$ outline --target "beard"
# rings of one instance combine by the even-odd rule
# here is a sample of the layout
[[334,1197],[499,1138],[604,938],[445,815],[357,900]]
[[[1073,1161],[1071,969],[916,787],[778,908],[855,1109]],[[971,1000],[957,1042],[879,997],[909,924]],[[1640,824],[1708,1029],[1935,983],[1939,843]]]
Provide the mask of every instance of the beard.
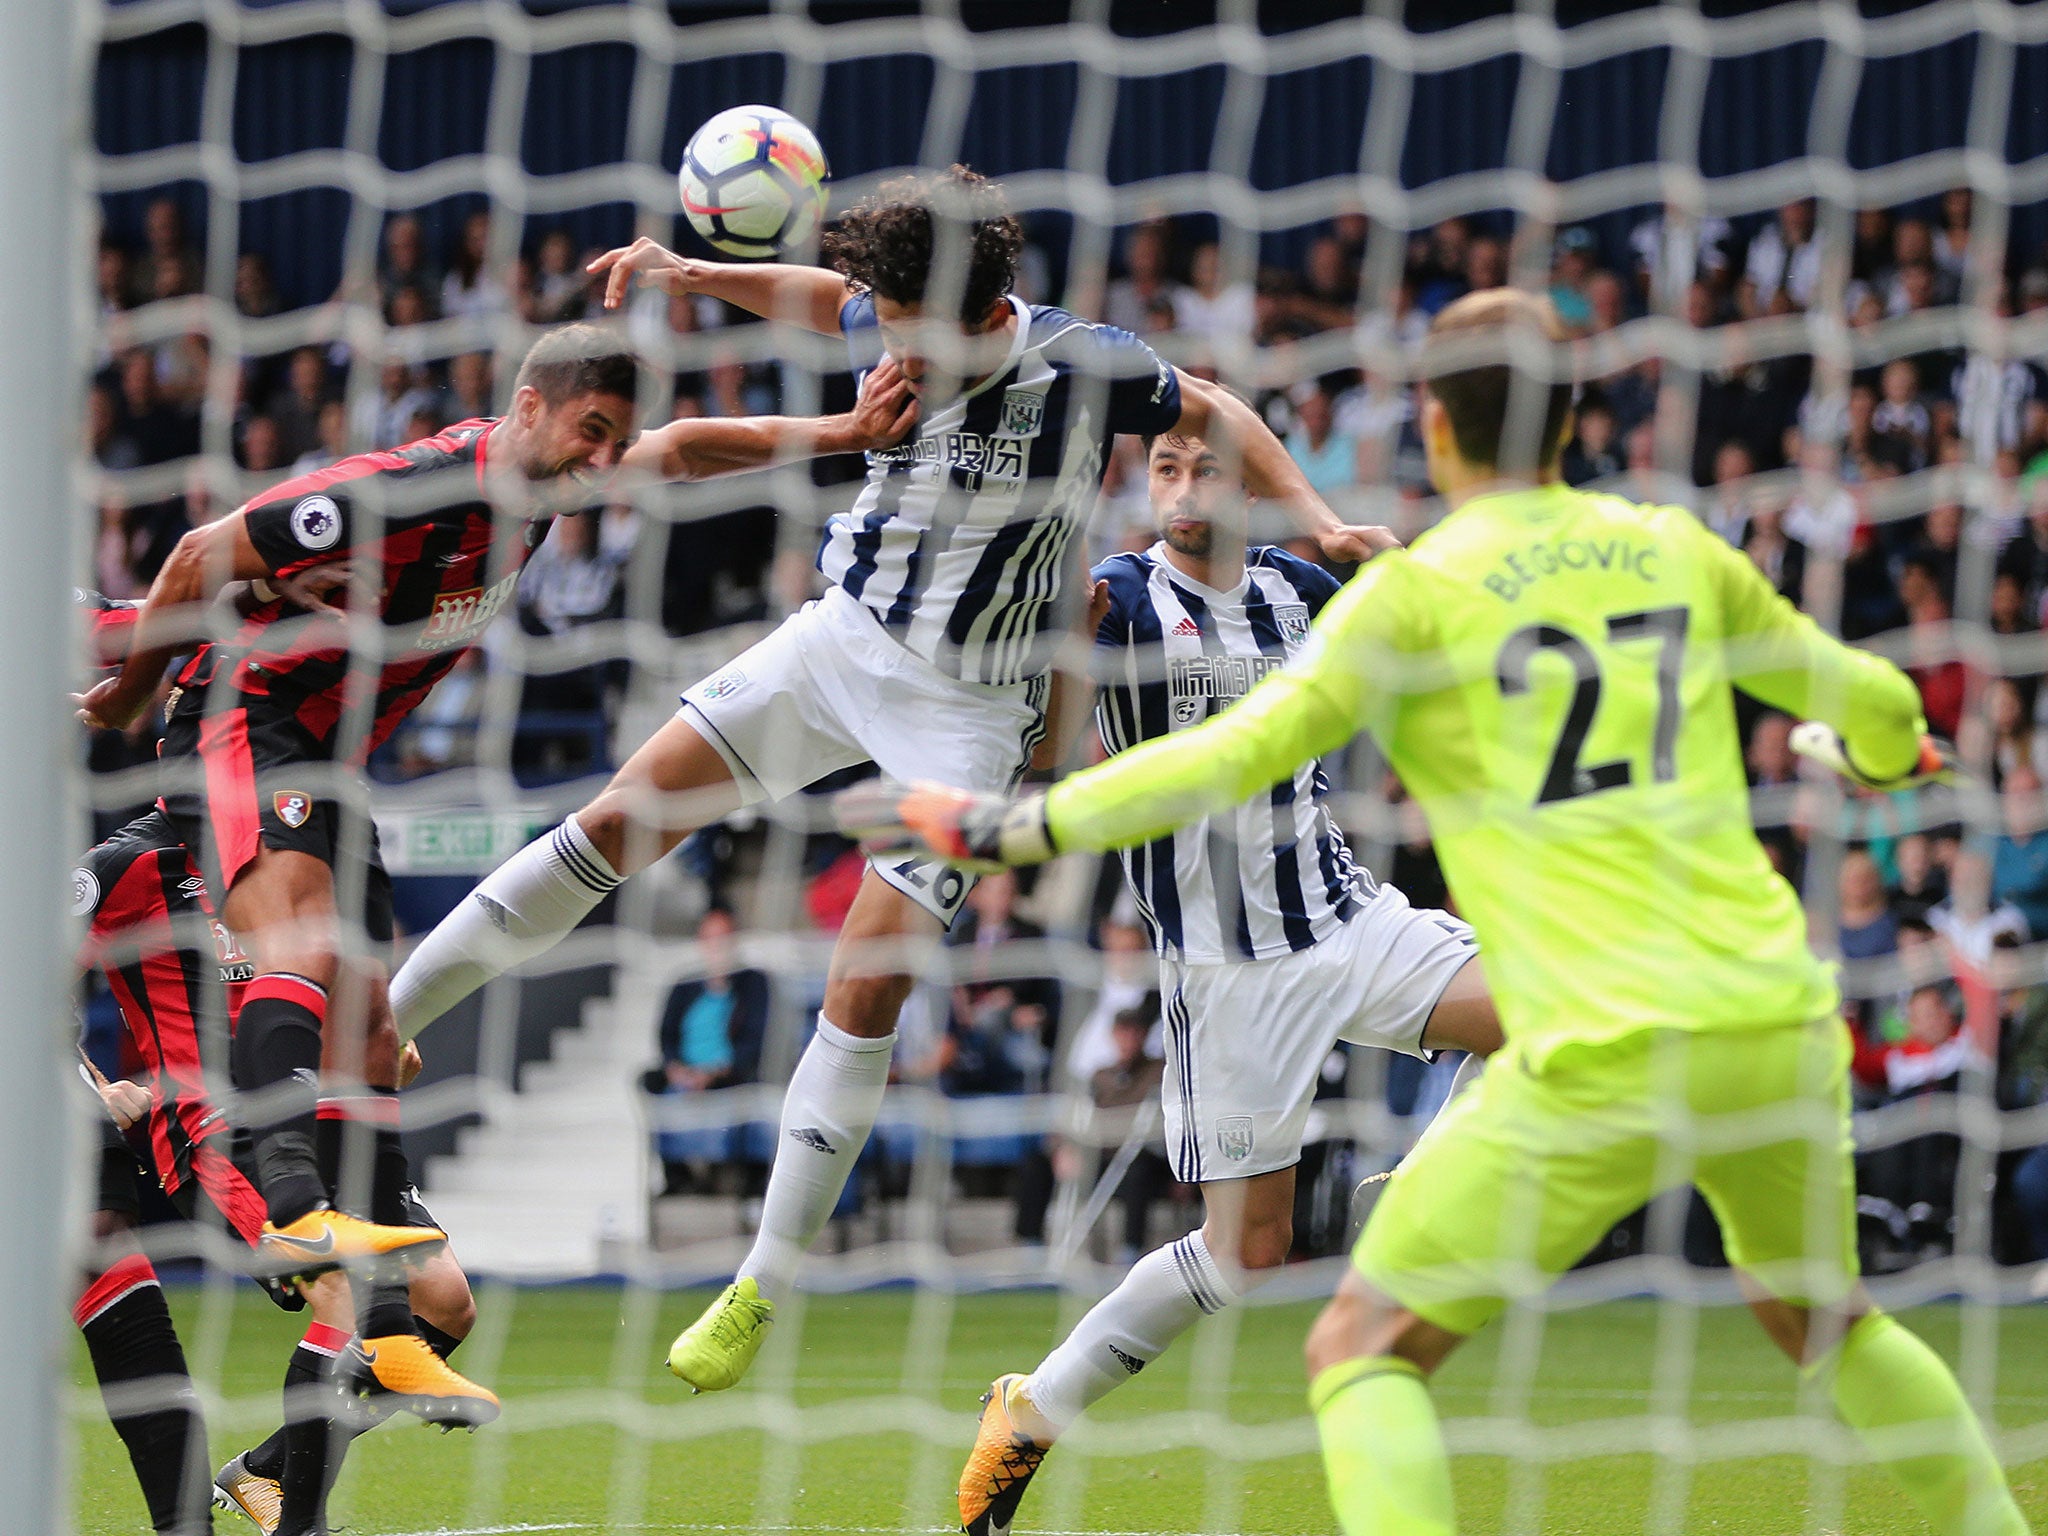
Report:
[[1214,537],[1213,525],[1202,521],[1184,529],[1175,529],[1169,521],[1162,530],[1162,538],[1172,550],[1193,558],[1208,558],[1212,552]]

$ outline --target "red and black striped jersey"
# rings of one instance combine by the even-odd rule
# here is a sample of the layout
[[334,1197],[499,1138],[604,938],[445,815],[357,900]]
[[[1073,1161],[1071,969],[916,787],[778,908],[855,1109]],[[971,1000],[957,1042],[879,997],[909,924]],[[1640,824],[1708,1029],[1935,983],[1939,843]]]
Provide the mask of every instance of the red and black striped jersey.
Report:
[[[229,668],[223,685],[244,700],[262,697],[291,717],[316,751],[360,762],[379,746],[511,600],[526,557],[546,533],[547,518],[520,519],[494,510],[485,491],[486,454],[497,421],[478,418],[400,448],[352,456],[327,468],[287,480],[244,506],[250,540],[277,578],[301,578],[331,566],[338,585],[322,599],[339,608],[368,594],[376,605],[378,654],[353,665],[347,627],[331,617],[311,615],[285,595],[270,596],[246,618],[231,640],[204,645],[179,675],[179,711],[208,711],[208,687]],[[358,707],[366,712],[347,743],[337,740],[344,721]]]
[[224,1048],[255,966],[215,914],[198,869],[165,813],[153,810],[131,822],[89,852],[73,875],[73,914],[88,923],[78,963],[103,970],[128,1031],[122,1070],[151,1089],[150,1134],[154,1164],[168,1192],[192,1174],[195,1149],[229,1128],[208,1094],[208,1066],[216,1081],[226,1081]]

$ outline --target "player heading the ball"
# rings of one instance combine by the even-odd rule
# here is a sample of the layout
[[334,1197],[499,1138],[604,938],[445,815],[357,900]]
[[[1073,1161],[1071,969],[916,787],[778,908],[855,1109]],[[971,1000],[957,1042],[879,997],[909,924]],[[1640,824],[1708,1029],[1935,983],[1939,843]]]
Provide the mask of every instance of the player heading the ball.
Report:
[[[729,666],[687,691],[678,714],[632,757],[597,800],[499,868],[419,945],[393,982],[400,1027],[411,1034],[493,976],[552,947],[623,877],[649,865],[694,830],[746,804],[788,797],[828,772],[872,761],[894,775],[936,773],[992,792],[1008,789],[1028,765],[1054,704],[1053,649],[1078,621],[1072,566],[1114,433],[1217,432],[1240,446],[1248,488],[1285,509],[1334,559],[1359,559],[1392,540],[1384,531],[1342,526],[1253,410],[1220,389],[1177,371],[1131,334],[1013,295],[1022,231],[993,183],[960,167],[886,184],[824,239],[833,270],[782,264],[737,266],[686,259],[647,239],[598,257],[608,308],[622,303],[635,279],[673,295],[700,293],[846,341],[857,374],[893,373],[916,400],[915,431],[898,445],[869,452],[867,480],[851,510],[831,518],[818,562],[829,588]],[[835,947],[822,1011],[790,1084],[757,1240],[734,1283],[674,1345],[670,1368],[699,1391],[731,1387],[744,1373],[803,1252],[822,1230],[881,1105],[899,1010],[912,984],[902,957],[905,942],[928,943],[952,923],[972,881],[938,861],[904,857],[870,865]]]

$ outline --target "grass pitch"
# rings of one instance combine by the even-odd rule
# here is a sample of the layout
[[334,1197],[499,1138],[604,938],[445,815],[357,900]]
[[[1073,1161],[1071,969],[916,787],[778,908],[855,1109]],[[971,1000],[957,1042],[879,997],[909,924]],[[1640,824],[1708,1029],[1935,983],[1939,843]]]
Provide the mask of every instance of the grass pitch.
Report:
[[[476,1435],[443,1436],[402,1418],[356,1442],[333,1503],[335,1521],[360,1536],[449,1531],[871,1533],[949,1529],[952,1485],[970,1440],[978,1395],[998,1371],[1032,1366],[1073,1314],[1053,1293],[947,1296],[898,1290],[806,1298],[784,1311],[746,1387],[691,1400],[660,1364],[669,1339],[708,1299],[704,1292],[659,1294],[593,1286],[546,1290],[485,1289],[480,1325],[456,1362],[504,1395],[506,1418]],[[1652,1528],[1760,1536],[1925,1531],[1882,1475],[1770,1450],[1795,1444],[1801,1425],[1785,1422],[1744,1446],[1741,1421],[1795,1414],[1796,1378],[1740,1311],[1687,1312],[1632,1300],[1552,1315],[1484,1334],[1443,1369],[1434,1392],[1452,1428],[1461,1530],[1626,1535]],[[1241,1533],[1262,1536],[1334,1531],[1303,1400],[1299,1346],[1315,1307],[1291,1302],[1213,1319],[1113,1397],[1048,1459],[1019,1515],[1022,1533]],[[295,1323],[248,1288],[173,1289],[173,1310],[209,1402],[215,1463],[269,1432]],[[1995,1417],[2026,1459],[2011,1468],[2019,1499],[2038,1528],[2048,1529],[2048,1310],[2010,1309],[1972,1319],[1938,1305],[1905,1315],[1944,1355],[1992,1361]],[[135,1533],[147,1526],[121,1447],[104,1420],[81,1347],[74,1376],[77,1531]],[[1691,1442],[1698,1465],[1647,1453]],[[1547,1446],[1550,1464],[1511,1454],[1519,1444]],[[254,1527],[223,1514],[222,1536]],[[1996,1328],[1965,1341],[1964,1325]]]

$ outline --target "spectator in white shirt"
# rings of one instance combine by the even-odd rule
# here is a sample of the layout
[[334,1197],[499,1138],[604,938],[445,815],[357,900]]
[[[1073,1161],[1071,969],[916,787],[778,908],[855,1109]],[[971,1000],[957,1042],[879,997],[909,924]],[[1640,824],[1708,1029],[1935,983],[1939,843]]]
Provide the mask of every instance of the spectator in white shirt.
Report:
[[1758,232],[1749,248],[1744,276],[1749,295],[1744,310],[1751,315],[1767,314],[1781,289],[1795,307],[1803,309],[1811,304],[1818,288],[1822,266],[1822,251],[1815,230],[1816,206],[1810,197],[1781,206],[1775,221]]
[[472,346],[488,346],[490,323],[511,311],[511,297],[501,277],[486,270],[491,215],[479,209],[465,218],[449,269],[441,284],[441,308],[444,318],[463,321]]
[[1728,265],[1727,247],[1733,230],[1727,220],[1716,216],[1701,216],[1667,204],[1660,214],[1635,225],[1628,240],[1635,257],[1635,277],[1640,294],[1653,313],[1676,313],[1683,308],[1689,286],[1698,279],[1718,284],[1725,278]]
[[1403,432],[1413,418],[1412,392],[1377,371],[1368,369],[1360,386],[1346,391],[1335,401],[1334,420],[1336,435],[1351,438],[1357,445],[1355,462],[1358,482],[1367,485],[1382,484],[1390,475]]
[[1783,530],[1819,557],[1839,560],[1848,554],[1858,519],[1855,503],[1838,479],[1840,455],[1837,445],[1823,441],[1807,441],[1801,448],[1799,487],[1785,511]]
[[1190,266],[1191,285],[1172,290],[1176,329],[1217,349],[1250,345],[1255,325],[1255,294],[1251,282],[1224,282],[1220,249],[1216,242],[1207,242],[1194,249]]

